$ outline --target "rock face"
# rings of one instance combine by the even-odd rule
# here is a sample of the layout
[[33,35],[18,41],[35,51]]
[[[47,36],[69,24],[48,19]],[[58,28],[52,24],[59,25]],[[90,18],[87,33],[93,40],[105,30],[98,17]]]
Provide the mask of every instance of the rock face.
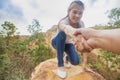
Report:
[[59,78],[57,75],[52,72],[52,70],[57,69],[57,60],[55,57],[54,59],[50,59],[43,62],[38,65],[35,69],[35,70],[31,75],[31,80],[96,80],[93,76],[86,72],[81,72],[81,67],[79,66],[73,66],[73,65],[69,68],[65,68],[65,69],[67,72],[67,77],[64,79]]

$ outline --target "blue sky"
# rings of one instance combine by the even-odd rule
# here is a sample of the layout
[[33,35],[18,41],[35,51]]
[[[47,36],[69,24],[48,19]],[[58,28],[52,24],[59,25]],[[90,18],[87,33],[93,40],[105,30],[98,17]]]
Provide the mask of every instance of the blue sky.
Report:
[[24,15],[21,8],[19,6],[15,6],[11,1],[12,0],[0,0],[0,20],[3,19],[7,18],[8,16],[8,18],[11,17],[16,17],[16,19],[20,19],[24,18],[23,15]]
[[[38,19],[40,23],[41,26],[43,26],[43,31],[45,31],[52,27],[52,26],[57,24],[61,18],[63,18],[67,13],[67,9],[70,4],[73,0],[0,0],[0,24],[2,24],[5,20],[10,21],[15,24],[18,29],[18,33],[19,32],[22,34],[30,34],[27,31],[27,26],[32,23],[32,19]],[[108,21],[107,15],[105,13],[109,10],[113,8],[120,7],[120,1],[118,0],[81,0],[85,5],[85,9],[84,14],[82,20],[84,21],[85,25],[85,27],[89,27],[93,26],[97,24],[106,24]]]

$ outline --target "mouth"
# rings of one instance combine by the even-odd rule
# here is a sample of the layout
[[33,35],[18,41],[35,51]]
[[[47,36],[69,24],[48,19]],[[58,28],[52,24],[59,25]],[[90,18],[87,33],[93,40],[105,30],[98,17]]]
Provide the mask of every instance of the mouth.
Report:
[[79,21],[81,19],[76,17],[72,19],[75,21]]
[[74,22],[79,22],[80,19],[76,18],[75,17]]

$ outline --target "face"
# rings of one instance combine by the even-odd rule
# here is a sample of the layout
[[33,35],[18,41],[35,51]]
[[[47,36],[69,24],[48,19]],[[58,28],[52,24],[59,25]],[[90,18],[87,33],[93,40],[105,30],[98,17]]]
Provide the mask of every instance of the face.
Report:
[[82,7],[78,5],[74,6],[71,10],[70,8],[68,12],[69,19],[71,24],[75,24],[79,22],[82,17],[83,11],[84,11],[83,7]]

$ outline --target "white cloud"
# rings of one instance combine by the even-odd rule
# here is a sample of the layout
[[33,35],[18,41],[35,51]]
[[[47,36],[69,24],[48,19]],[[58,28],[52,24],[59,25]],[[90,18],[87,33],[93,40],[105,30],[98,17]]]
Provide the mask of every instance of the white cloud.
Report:
[[[60,19],[67,15],[67,9],[70,4],[73,0],[12,0],[12,1],[14,5],[19,7],[20,8],[21,8],[23,14],[24,20],[25,21],[21,20],[22,21],[18,20],[14,20],[16,26],[17,25],[19,30],[21,33],[22,34],[28,34],[27,29],[26,31],[26,26],[30,24],[31,24],[32,20],[33,18],[34,20],[34,18],[39,20],[40,21],[40,25],[43,26],[43,30],[45,31],[50,28],[54,25],[56,25]],[[120,7],[119,4],[120,4],[119,0],[94,0],[94,3],[92,4],[91,5],[90,0],[81,0],[84,2],[85,6],[85,11],[84,13],[83,20],[85,23],[86,27],[90,27],[95,25],[98,24],[102,24],[107,22],[108,20],[108,19],[105,13],[106,11],[116,7]]]
[[44,26],[43,29],[46,30],[54,25],[56,25],[60,19],[66,15],[68,4],[70,4],[71,1],[67,0],[69,1],[65,0],[67,1],[55,0],[35,0],[37,1],[32,0],[26,1],[28,0],[22,0],[16,1],[18,0],[12,0],[15,6],[16,5],[17,5],[22,8],[24,15],[24,16],[26,20],[26,24],[30,24],[32,20],[33,18],[34,20],[34,18],[39,20],[42,27],[43,26]]
[[107,13],[106,15],[107,10],[110,10],[117,7],[120,7],[120,5],[117,3],[120,3],[119,0],[96,0],[92,6],[90,3],[86,2],[86,9],[84,14],[84,18],[83,19],[86,25],[86,27],[91,27],[97,24],[106,24],[109,20],[107,17]]

